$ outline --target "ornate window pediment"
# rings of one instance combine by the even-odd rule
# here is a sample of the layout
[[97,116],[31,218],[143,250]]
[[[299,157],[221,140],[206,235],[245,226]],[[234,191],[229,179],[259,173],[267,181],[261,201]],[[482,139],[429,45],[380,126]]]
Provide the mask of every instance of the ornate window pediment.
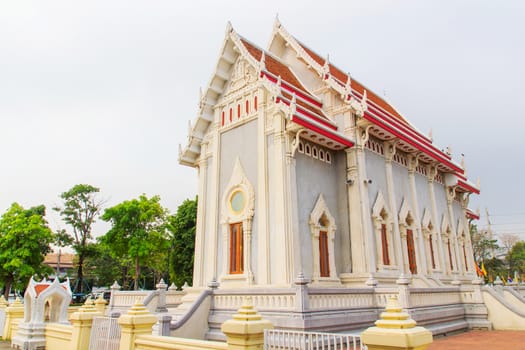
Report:
[[252,185],[248,179],[238,157],[233,167],[232,174],[224,192],[221,203],[221,222],[223,237],[223,274],[221,278],[222,283],[234,280],[249,284],[253,283],[253,274],[251,266],[251,246],[252,226],[255,204],[255,193]]
[[314,283],[327,282],[339,282],[337,275],[335,266],[334,247],[334,241],[336,229],[335,219],[331,214],[327,206],[322,194],[320,194],[316,203],[310,215],[309,222],[312,240],[313,264],[313,274],[312,279]]

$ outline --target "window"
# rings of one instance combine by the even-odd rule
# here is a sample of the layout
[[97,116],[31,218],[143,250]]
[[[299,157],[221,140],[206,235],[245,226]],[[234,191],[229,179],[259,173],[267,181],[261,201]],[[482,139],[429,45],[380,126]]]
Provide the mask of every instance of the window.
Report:
[[465,266],[465,270],[468,271],[468,269],[467,256],[466,251],[464,243],[462,247],[463,249],[464,258]]
[[429,236],[429,245],[431,257],[432,268],[435,269],[436,269],[435,259],[433,245],[433,238],[431,233]]
[[451,250],[450,239],[447,241],[448,253],[449,257],[450,269],[452,271],[454,270],[452,258],[452,254]]
[[417,274],[416,256],[415,251],[414,243],[413,232],[411,229],[407,229],[407,245],[408,259],[410,272],[413,274]]
[[382,225],[381,223],[381,238],[382,252],[382,256],[383,264],[386,265],[390,265],[390,261],[388,247],[388,246],[387,225],[383,223]]
[[320,270],[320,277],[330,277],[329,261],[328,242],[328,236],[326,231],[320,231],[319,234],[319,254],[320,262],[319,260]]
[[224,126],[225,120],[225,113],[223,110],[222,115],[221,127],[222,126]]
[[231,107],[229,110],[229,119],[231,123],[233,120],[233,111]]
[[249,102],[250,101],[246,100],[246,113],[248,116],[249,112]]
[[230,274],[242,274],[244,270],[243,261],[243,244],[242,223],[235,223],[230,225]]
[[305,154],[309,156],[311,155],[311,149],[310,145],[307,144],[305,147]]
[[254,98],[254,108],[257,112],[258,108],[258,100],[256,95]]
[[238,120],[241,116],[241,108],[239,103],[237,106],[237,114]]

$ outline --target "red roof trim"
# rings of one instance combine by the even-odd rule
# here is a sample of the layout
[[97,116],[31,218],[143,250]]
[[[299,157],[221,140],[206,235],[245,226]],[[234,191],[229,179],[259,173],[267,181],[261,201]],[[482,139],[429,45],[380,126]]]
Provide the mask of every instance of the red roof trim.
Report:
[[458,180],[457,182],[458,186],[467,191],[468,192],[474,193],[476,194],[480,194],[480,191],[476,188],[469,184],[461,180]]
[[468,209],[467,208],[466,213],[467,218],[474,220],[479,220],[480,218],[480,216],[472,211],[473,210]]
[[[311,95],[307,94],[306,94],[302,91],[297,89],[292,85],[286,81],[285,80],[281,80],[282,86],[283,87],[287,90],[299,96],[310,103],[320,108],[322,107],[322,103],[314,99]],[[267,77],[271,82],[276,83],[278,79],[271,73],[269,72],[263,71],[265,72],[261,72],[261,74]]]
[[[317,122],[322,124],[327,127],[331,129],[336,130],[338,129],[337,126],[330,122],[330,121],[319,116],[297,104],[296,105],[296,111],[297,111],[306,116],[310,118],[315,120]],[[287,105],[289,106],[291,102],[283,97],[278,97],[278,99],[276,100],[277,104],[280,100],[281,101]]]
[[[396,124],[395,126],[403,129],[403,131],[409,134],[413,137],[419,142],[423,144],[431,150],[448,159],[451,160],[451,157],[447,154],[444,153],[438,149],[424,137],[420,135],[420,133],[409,127],[404,123],[401,122],[397,119],[391,116],[387,115],[380,115],[374,111],[374,114],[378,117],[384,119],[388,118],[389,122]],[[460,171],[463,172],[463,170]]]
[[376,124],[380,123],[381,127],[390,132],[399,138],[420,150],[423,151],[433,158],[444,164],[455,171],[461,172],[462,170],[456,165],[451,162],[447,159],[442,157],[431,150],[428,149],[427,146],[416,142],[410,138],[406,136],[401,132],[387,124],[384,120],[377,118],[379,117],[374,116],[367,111],[364,115],[364,118]]
[[299,116],[294,114],[291,119],[294,122],[298,124],[322,135],[347,147],[353,147],[354,143],[328,130],[321,128],[314,124],[313,124]]

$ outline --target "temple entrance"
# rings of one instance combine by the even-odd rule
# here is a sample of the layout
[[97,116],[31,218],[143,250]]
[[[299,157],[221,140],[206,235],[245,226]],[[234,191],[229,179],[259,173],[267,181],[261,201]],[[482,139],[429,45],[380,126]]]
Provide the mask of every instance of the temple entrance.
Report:
[[416,256],[414,244],[413,231],[409,229],[407,229],[407,235],[406,239],[407,241],[407,245],[408,259],[410,272],[413,274],[417,274],[417,271]]

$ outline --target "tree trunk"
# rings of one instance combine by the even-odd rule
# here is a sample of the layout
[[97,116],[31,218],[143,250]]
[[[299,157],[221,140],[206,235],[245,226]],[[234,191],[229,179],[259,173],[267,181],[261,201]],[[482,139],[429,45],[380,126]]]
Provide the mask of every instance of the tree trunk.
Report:
[[13,283],[13,278],[12,274],[8,274],[8,275],[5,281],[5,285],[4,296],[6,300],[8,300],[10,291]]
[[139,288],[140,269],[139,259],[140,258],[136,257],[135,262],[135,277],[134,286],[134,290],[138,290]]
[[74,292],[81,293],[83,292],[83,270],[84,256],[83,254],[79,254],[78,268],[77,271],[77,282],[76,291]]

